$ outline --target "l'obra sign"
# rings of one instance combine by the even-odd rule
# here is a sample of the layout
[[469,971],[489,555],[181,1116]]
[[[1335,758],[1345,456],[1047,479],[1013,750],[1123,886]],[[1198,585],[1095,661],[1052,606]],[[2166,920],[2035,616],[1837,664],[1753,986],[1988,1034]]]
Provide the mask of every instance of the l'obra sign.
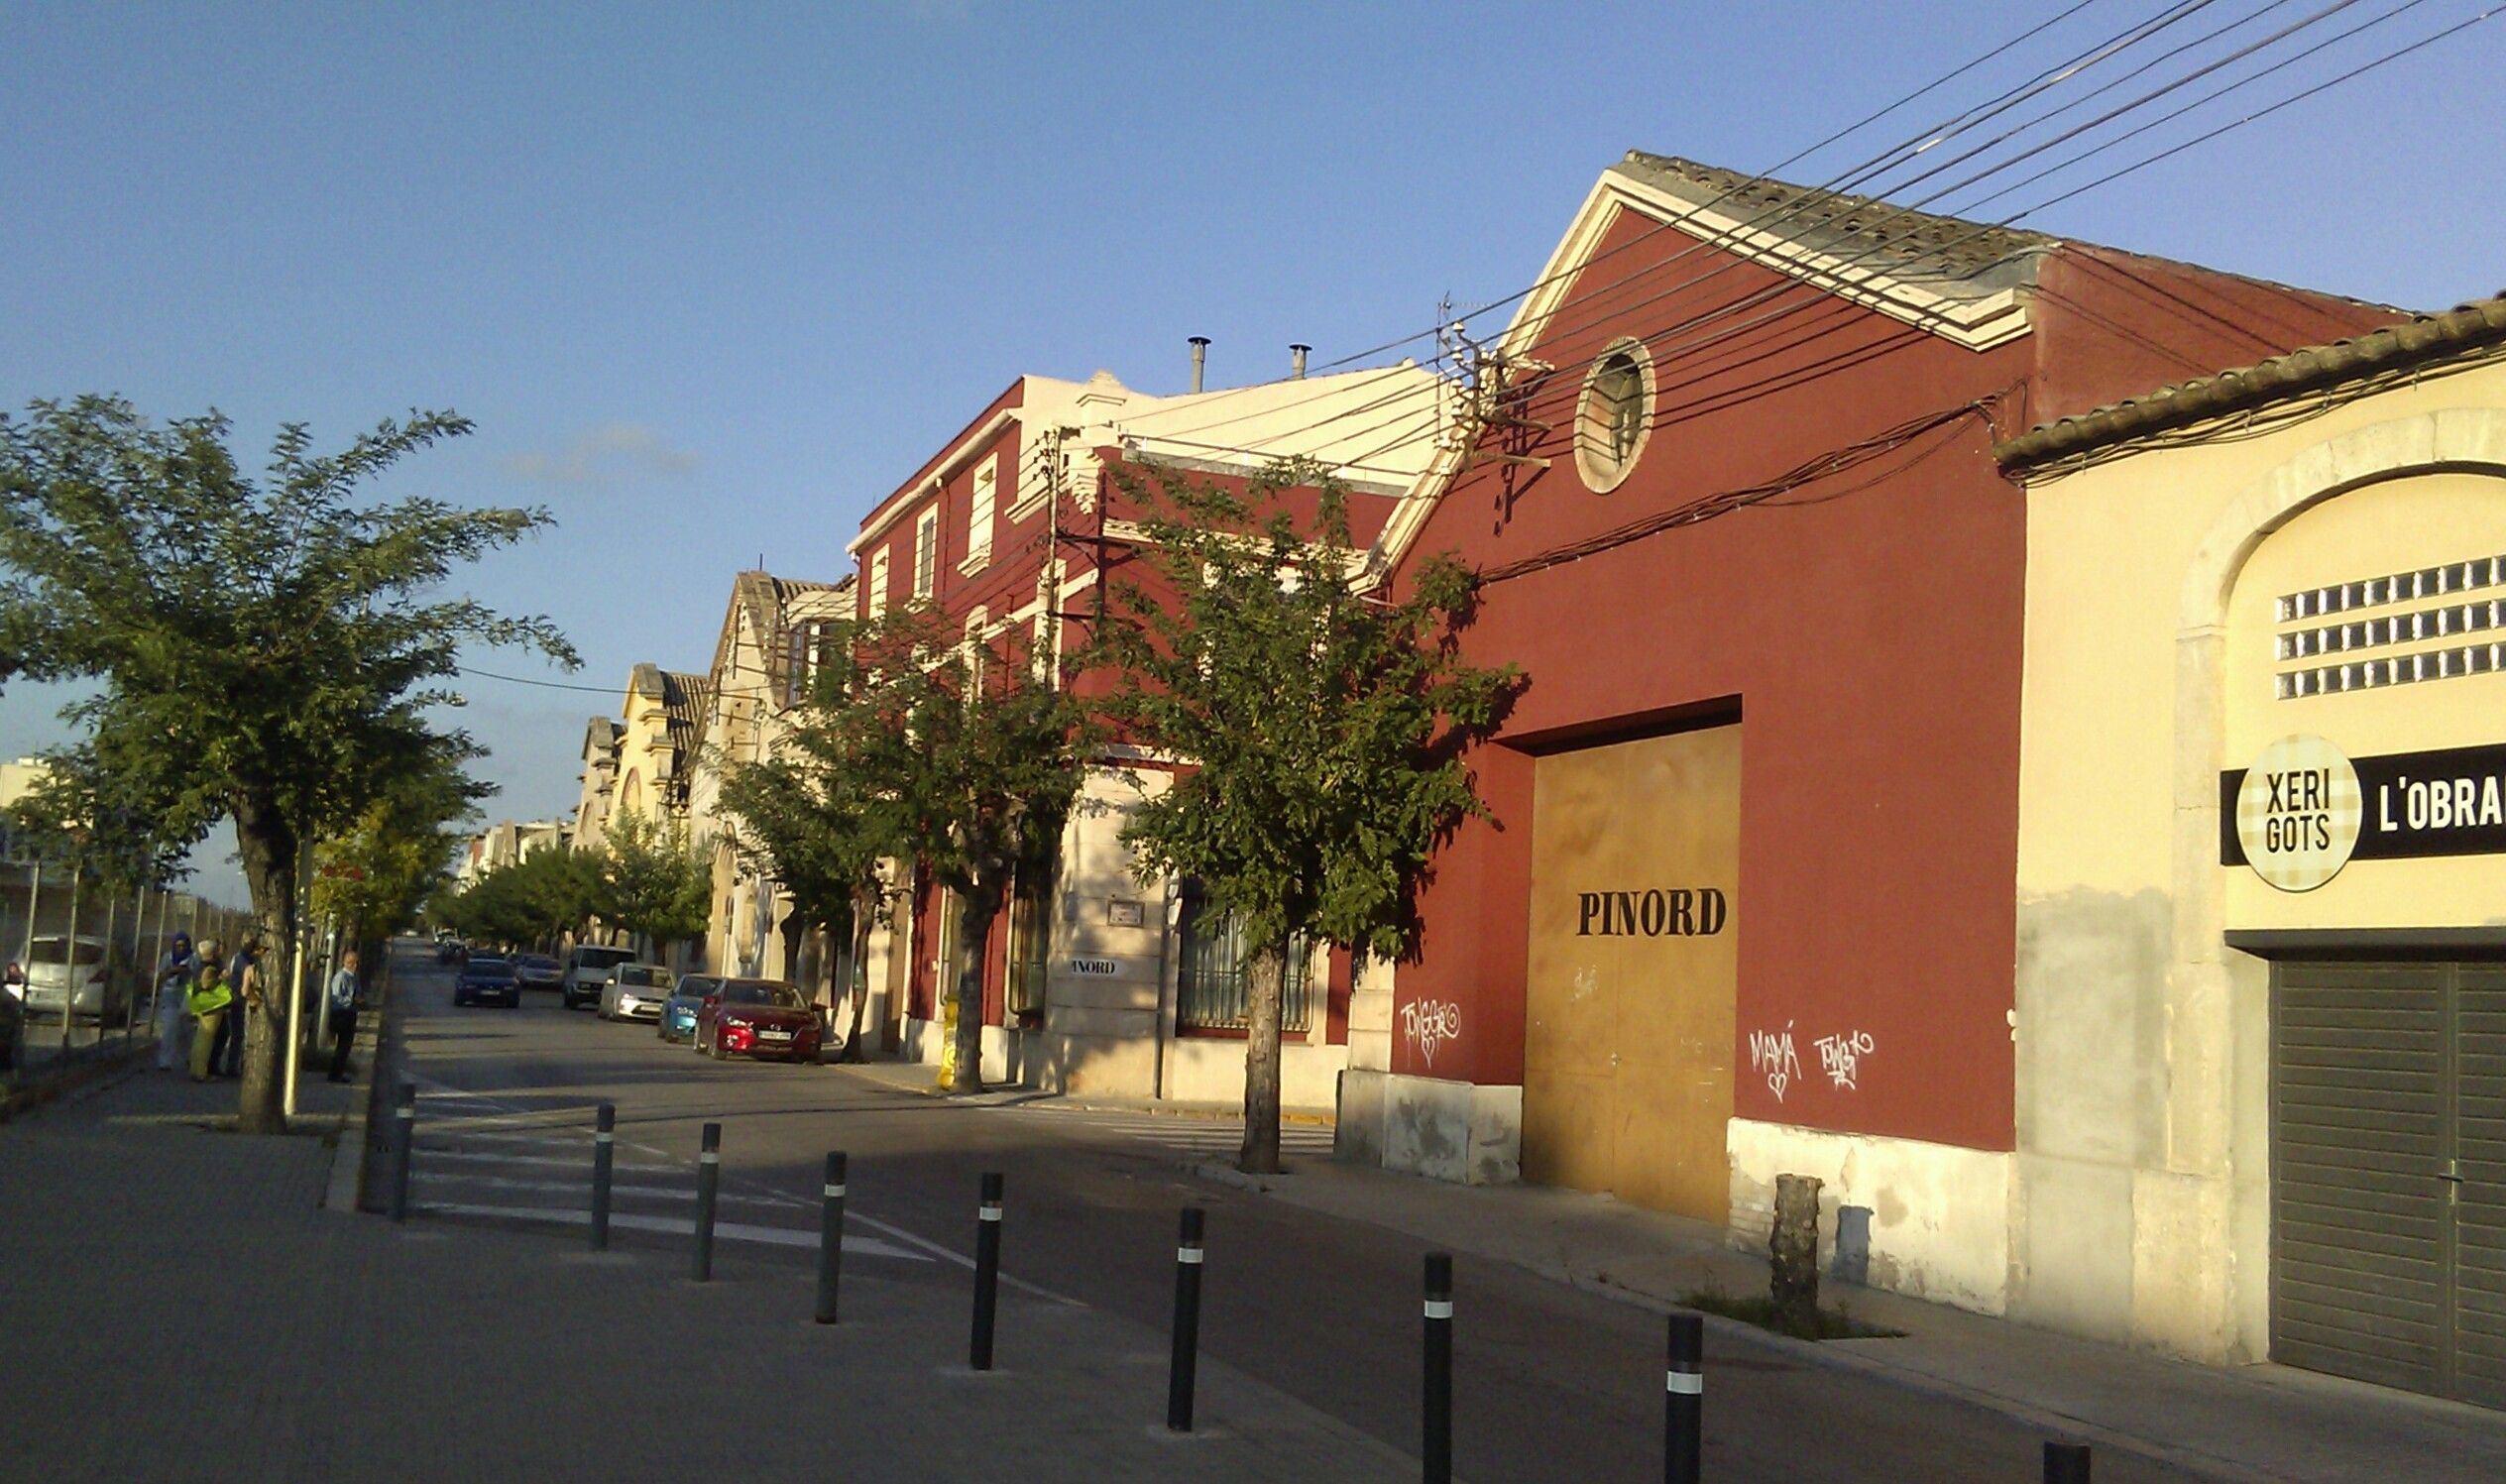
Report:
[[2306,892],[2332,879],[2351,859],[2412,858],[2506,854],[2506,743],[2349,758],[2320,737],[2294,736],[2272,742],[2250,768],[2221,773],[2221,860],[2226,865],[2249,864],[2263,879],[2282,890]]

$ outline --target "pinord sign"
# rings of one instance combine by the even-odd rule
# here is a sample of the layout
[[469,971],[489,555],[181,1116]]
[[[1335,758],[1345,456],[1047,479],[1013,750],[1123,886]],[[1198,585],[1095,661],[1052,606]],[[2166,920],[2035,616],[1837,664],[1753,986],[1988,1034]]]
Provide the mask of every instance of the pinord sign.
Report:
[[2221,781],[2221,860],[2224,865],[2249,865],[2266,881],[2282,890],[2306,892],[2331,880],[2350,859],[2419,858],[2506,854],[2506,743],[2348,758],[2321,737],[2293,736],[2272,742],[2249,768],[2224,772]]

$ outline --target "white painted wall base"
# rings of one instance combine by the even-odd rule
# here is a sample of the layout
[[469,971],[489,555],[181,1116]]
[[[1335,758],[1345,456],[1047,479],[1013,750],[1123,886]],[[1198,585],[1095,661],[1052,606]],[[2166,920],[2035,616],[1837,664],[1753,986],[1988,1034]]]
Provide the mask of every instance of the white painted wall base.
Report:
[[1520,1178],[1522,1091],[1520,1085],[1486,1085],[1348,1068],[1339,1074],[1337,1157],[1424,1177],[1472,1185],[1512,1183]]
[[[1237,1038],[1186,1037],[1168,1043],[1164,1096],[1175,1101],[1241,1104],[1245,1085],[1245,1042]],[[1332,1111],[1338,1076],[1347,1059],[1345,1047],[1286,1043],[1281,1048],[1281,1102],[1284,1109],[1317,1112]]]
[[1870,1209],[1869,1285],[1991,1314],[2002,1314],[2009,1299],[2011,1155],[1898,1138],[1844,1134],[1734,1117],[1728,1143],[1731,1165],[1730,1238],[1737,1249],[1764,1252],[1770,1227],[1774,1180],[1781,1173],[1820,1178],[1822,1252],[1835,1251],[1838,1207],[1849,1205]]

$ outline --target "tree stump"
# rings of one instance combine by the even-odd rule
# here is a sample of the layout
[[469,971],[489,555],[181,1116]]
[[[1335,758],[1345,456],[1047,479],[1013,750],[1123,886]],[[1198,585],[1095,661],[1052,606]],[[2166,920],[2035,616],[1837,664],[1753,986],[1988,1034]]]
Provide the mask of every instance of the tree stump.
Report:
[[1816,1339],[1819,1334],[1818,1293],[1819,1283],[1819,1200],[1822,1184],[1817,1178],[1778,1174],[1773,1218],[1770,1233],[1770,1295],[1777,1328],[1796,1336]]

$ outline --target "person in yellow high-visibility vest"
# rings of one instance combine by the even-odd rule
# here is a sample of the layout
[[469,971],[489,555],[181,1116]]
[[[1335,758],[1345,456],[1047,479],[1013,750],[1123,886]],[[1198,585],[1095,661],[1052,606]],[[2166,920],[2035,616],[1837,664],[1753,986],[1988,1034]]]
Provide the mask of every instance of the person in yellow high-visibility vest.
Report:
[[197,1023],[192,1040],[190,1060],[190,1078],[195,1083],[208,1082],[211,1054],[216,1044],[218,1028],[232,1007],[233,995],[226,981],[223,967],[211,956],[201,962],[198,976],[188,993],[188,1008]]

